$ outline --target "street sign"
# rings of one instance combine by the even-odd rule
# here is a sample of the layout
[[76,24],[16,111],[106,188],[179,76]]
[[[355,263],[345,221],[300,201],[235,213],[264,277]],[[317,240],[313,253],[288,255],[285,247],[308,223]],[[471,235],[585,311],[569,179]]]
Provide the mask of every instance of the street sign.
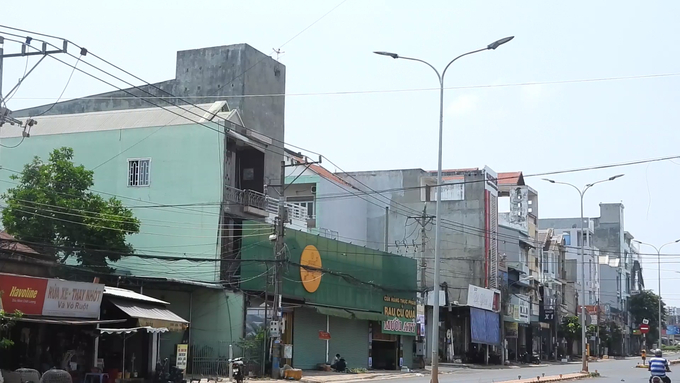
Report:
[[640,327],[639,328],[641,333],[645,334],[649,332],[649,325],[647,324],[642,324],[638,326]]

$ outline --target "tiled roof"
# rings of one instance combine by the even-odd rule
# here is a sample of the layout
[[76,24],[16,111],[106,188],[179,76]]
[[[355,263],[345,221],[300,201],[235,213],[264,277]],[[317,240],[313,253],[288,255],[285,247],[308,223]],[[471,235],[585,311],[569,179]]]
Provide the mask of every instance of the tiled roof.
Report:
[[40,255],[40,253],[28,246],[19,242],[11,235],[4,231],[0,231],[0,250],[4,250],[15,251],[20,252],[26,254],[31,254]]
[[498,181],[500,185],[525,185],[522,172],[503,172],[498,174]]

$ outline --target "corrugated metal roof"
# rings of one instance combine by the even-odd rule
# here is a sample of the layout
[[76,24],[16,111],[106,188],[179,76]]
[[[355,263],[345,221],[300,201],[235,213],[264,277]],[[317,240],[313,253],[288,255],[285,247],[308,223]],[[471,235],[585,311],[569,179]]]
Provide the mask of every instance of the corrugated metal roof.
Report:
[[[226,101],[221,101],[215,103],[192,106],[187,104],[180,107],[150,108],[109,111],[60,115],[43,116],[36,118],[38,124],[32,127],[30,131],[31,136],[50,135],[98,131],[152,127],[185,125],[213,120],[215,115],[221,120],[228,120],[238,125],[243,123],[237,110],[231,110],[223,112],[219,110],[229,110]],[[12,129],[1,129],[0,138],[21,137],[22,131],[19,127]]]
[[110,296],[121,298],[134,300],[147,302],[164,305],[169,305],[169,303],[158,299],[141,294],[137,293],[133,291],[116,287],[109,286],[105,286],[104,290],[104,294]]
[[185,324],[190,323],[166,308],[142,303],[125,301],[116,299],[112,299],[111,302],[125,313],[132,318],[150,319]]

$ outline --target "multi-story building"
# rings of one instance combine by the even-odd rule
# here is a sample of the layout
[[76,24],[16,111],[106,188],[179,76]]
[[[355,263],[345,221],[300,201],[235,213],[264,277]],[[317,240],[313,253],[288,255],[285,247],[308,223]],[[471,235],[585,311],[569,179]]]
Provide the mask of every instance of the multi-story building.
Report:
[[631,337],[632,330],[635,325],[629,312],[628,303],[630,296],[642,290],[644,285],[638,247],[633,240],[633,235],[624,230],[624,206],[620,203],[600,203],[600,216],[595,218],[585,218],[586,232],[580,233],[580,218],[540,219],[539,226],[543,228],[553,227],[568,234],[570,246],[577,253],[577,279],[581,280],[581,269],[579,248],[582,240],[586,248],[586,287],[590,286],[597,287],[599,281],[599,293],[586,294],[585,302],[593,302],[599,306],[598,311],[603,313],[599,321],[620,327],[622,331],[622,342],[613,345],[608,351],[611,355],[626,355],[636,348]]
[[[593,246],[594,226],[594,221],[588,218],[584,218],[584,231],[581,235],[580,218],[557,218],[555,219],[539,219],[539,226],[543,229],[552,228],[556,234],[563,234],[567,253],[566,256],[567,261],[572,262],[575,273],[576,282],[580,291],[580,286],[585,283],[586,292],[586,296],[581,298],[581,302],[585,302],[586,305],[598,305],[600,291],[599,274],[599,250]],[[585,260],[585,281],[581,266],[581,250],[582,240],[583,241]]]
[[[285,66],[245,44],[178,52],[175,78],[168,81],[17,111],[13,117],[32,116],[39,122],[25,138],[19,129],[5,126],[0,134],[0,141],[7,146],[19,145],[15,150],[2,150],[2,193],[16,182],[8,178],[37,156],[45,160],[52,150],[62,147],[72,147],[75,154],[74,162],[94,171],[94,191],[106,197],[116,197],[132,209],[141,222],[140,233],[127,238],[137,253],[178,258],[172,261],[129,256],[112,265],[116,270],[113,284],[130,284],[165,301],[172,301],[173,308],[190,320],[193,316],[190,339],[193,347],[211,349],[225,357],[228,344],[236,342],[243,334],[243,308],[248,296],[222,286],[238,287],[240,280],[241,225],[244,220],[258,220],[261,232],[270,233],[278,202],[279,183],[283,158]],[[289,205],[289,227],[306,228],[308,214],[304,207]],[[173,334],[164,340],[163,356],[172,356],[175,343],[182,341]],[[168,281],[161,290],[152,291],[149,281]],[[246,94],[273,95],[269,97],[241,97]],[[199,104],[189,106],[186,99]]]
[[[446,360],[459,356],[479,345],[486,344],[497,346],[500,342],[499,306],[495,302],[500,301],[500,281],[498,249],[498,175],[489,168],[475,169],[447,170],[443,172],[441,219],[442,225],[441,232],[440,295],[440,319],[443,324],[439,339],[440,355]],[[421,257],[419,279],[420,286],[429,291],[427,300],[421,301],[427,308],[428,324],[434,323],[431,317],[432,292],[436,290],[433,285],[433,271],[434,237],[432,224],[424,232],[417,224],[417,218],[434,215],[437,189],[436,172],[418,169],[371,171],[336,174],[359,191],[360,196],[369,202],[366,206],[366,246],[382,250],[388,244],[390,251]],[[498,322],[497,326],[485,326],[499,329],[497,333],[477,332],[479,320],[486,315],[488,320]],[[429,339],[432,326],[426,325]],[[427,341],[428,350],[435,342]],[[420,351],[427,357],[432,353]],[[487,302],[481,296],[490,297]],[[469,302],[469,297],[473,297],[474,302]],[[484,300],[483,306],[477,298]],[[447,332],[451,340],[447,342]]]

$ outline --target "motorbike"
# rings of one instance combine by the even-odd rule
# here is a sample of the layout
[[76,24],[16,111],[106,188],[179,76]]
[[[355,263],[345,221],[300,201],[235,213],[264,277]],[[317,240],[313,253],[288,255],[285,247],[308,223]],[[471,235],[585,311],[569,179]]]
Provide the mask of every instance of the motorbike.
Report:
[[236,383],[243,383],[245,376],[243,357],[236,357],[238,358],[231,359],[227,362],[231,363],[232,369],[232,376]]
[[186,380],[183,379],[183,370],[178,368],[175,366],[170,366],[168,358],[164,358],[161,362],[157,363],[155,372],[153,380],[154,383],[186,383]]
[[540,364],[540,356],[536,353],[534,352],[530,353],[525,351],[525,352],[520,355],[520,356],[522,363],[535,364]]

